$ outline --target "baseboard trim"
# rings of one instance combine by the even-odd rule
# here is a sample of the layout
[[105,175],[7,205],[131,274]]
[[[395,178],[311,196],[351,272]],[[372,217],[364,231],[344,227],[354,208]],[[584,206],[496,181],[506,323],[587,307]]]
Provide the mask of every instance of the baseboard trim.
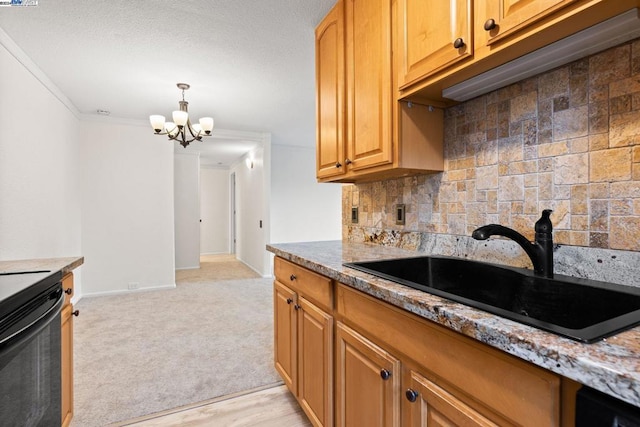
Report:
[[200,265],[196,265],[198,266],[191,266],[175,268],[175,270],[184,270],[195,269],[199,269],[200,267]]
[[104,296],[108,296],[125,294],[145,292],[151,291],[162,290],[175,289],[177,284],[173,283],[175,284],[157,286],[153,287],[146,287],[132,290],[126,289],[107,291],[87,293],[83,293],[82,298],[90,298]]
[[258,270],[243,260],[237,257],[237,253],[236,255],[236,259],[249,268],[256,273],[261,277],[266,278],[271,276],[265,276],[263,272]]

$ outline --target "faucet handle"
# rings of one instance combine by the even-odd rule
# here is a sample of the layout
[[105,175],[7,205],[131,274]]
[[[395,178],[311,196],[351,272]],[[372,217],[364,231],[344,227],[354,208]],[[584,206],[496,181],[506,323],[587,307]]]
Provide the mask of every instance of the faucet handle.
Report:
[[551,220],[550,219],[550,215],[553,211],[550,209],[544,209],[540,218],[535,224],[535,233],[551,234],[553,229]]

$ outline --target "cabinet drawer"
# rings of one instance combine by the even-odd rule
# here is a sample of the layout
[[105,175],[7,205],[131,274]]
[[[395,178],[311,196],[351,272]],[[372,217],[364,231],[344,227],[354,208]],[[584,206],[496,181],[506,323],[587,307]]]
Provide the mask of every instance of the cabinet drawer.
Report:
[[274,259],[274,270],[276,279],[281,283],[285,284],[293,290],[300,293],[310,300],[317,304],[328,311],[333,311],[332,284],[332,280],[278,257]]
[[65,292],[65,298],[64,307],[70,304],[70,301],[73,296],[74,292],[74,288],[73,273],[68,273],[63,277],[62,282],[63,291]]
[[337,288],[337,315],[345,322],[387,348],[415,361],[422,372],[437,381],[447,383],[450,391],[490,417],[492,412],[517,425],[538,425],[552,426],[560,424],[560,378],[554,374],[457,333],[364,294],[340,283]]

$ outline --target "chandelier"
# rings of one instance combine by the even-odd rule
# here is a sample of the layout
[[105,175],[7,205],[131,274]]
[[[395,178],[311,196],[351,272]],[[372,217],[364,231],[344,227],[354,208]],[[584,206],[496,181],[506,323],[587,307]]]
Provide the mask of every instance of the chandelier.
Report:
[[211,132],[214,126],[214,120],[210,117],[204,117],[199,119],[199,124],[191,124],[188,112],[188,103],[184,98],[184,92],[190,88],[190,85],[185,83],[177,83],[177,87],[182,90],[182,101],[179,101],[179,110],[173,111],[172,116],[174,122],[165,122],[165,117],[161,115],[150,115],[150,121],[151,125],[156,135],[168,135],[169,140],[176,140],[185,148],[192,142],[196,140],[201,141],[203,136],[211,136]]

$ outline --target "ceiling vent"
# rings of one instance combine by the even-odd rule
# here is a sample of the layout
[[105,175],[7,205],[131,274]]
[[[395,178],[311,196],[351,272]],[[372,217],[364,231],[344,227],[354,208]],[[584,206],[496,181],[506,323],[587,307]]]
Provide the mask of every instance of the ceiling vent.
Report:
[[443,97],[457,101],[465,101],[524,79],[538,74],[636,38],[640,37],[640,20],[638,14],[638,9],[632,9],[622,14],[586,29],[533,52],[443,90]]

